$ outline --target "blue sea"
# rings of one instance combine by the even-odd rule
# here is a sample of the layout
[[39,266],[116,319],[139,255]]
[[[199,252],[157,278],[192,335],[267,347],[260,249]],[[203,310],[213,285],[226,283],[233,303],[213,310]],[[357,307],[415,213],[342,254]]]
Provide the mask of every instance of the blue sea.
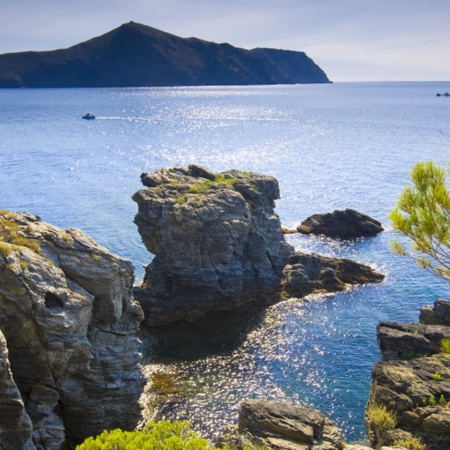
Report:
[[[144,248],[133,220],[137,208],[130,196],[141,188],[140,173],[194,162],[218,171],[234,168],[272,175],[278,178],[282,197],[275,206],[283,226],[293,228],[311,214],[352,207],[381,221],[386,231],[376,237],[346,241],[289,234],[286,239],[299,250],[350,258],[372,266],[387,276],[382,284],[361,286],[339,294],[289,301],[273,306],[240,336],[239,345],[226,346],[220,351],[201,351],[202,341],[185,341],[183,348],[165,354],[145,342],[146,364],[155,364],[172,375],[182,387],[180,396],[166,405],[160,413],[159,418],[187,419],[206,436],[214,438],[222,427],[237,421],[237,407],[245,396],[279,399],[318,408],[343,427],[347,441],[365,438],[363,416],[369,392],[372,365],[380,359],[375,330],[380,321],[418,321],[419,307],[448,296],[448,284],[418,268],[412,260],[392,254],[388,245],[395,235],[387,218],[402,189],[409,183],[409,173],[415,162],[431,160],[448,168],[450,157],[450,99],[434,95],[449,90],[450,82],[390,83],[386,82],[244,87],[198,87],[102,89],[38,89],[0,90],[0,208],[33,213],[61,228],[78,227],[112,251],[131,260],[136,267],[136,283],[143,277],[143,266],[153,258]],[[85,121],[80,117],[90,110],[98,119]]]

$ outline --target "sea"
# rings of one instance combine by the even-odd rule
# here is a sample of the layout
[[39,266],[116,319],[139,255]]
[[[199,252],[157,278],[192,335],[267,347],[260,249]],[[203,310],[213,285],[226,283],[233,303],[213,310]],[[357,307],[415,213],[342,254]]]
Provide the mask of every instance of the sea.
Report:
[[[364,412],[370,389],[372,366],[381,359],[376,337],[376,325],[382,321],[418,322],[420,307],[449,296],[449,287],[444,281],[419,268],[412,259],[392,254],[389,244],[396,235],[387,217],[410,178],[410,172],[415,162],[431,160],[448,169],[450,157],[450,98],[435,96],[450,89],[450,82],[376,82],[308,85],[243,86],[95,89],[0,89],[0,209],[32,212],[51,224],[64,228],[79,228],[113,252],[134,262],[137,284],[153,256],[145,249],[133,221],[138,208],[130,196],[141,188],[140,174],[160,169],[199,163],[216,172],[235,168],[277,177],[282,197],[275,204],[282,226],[292,229],[310,215],[351,207],[382,222],[385,231],[375,237],[350,240],[339,240],[293,234],[285,237],[298,250],[348,258],[367,264],[386,275],[383,283],[356,287],[334,295],[317,295],[302,299],[292,299],[269,308],[247,326],[238,327],[226,343],[209,345],[214,336],[182,339],[179,345],[165,345],[148,338],[142,345],[145,366],[168,374],[173,395],[162,405],[157,418],[187,420],[203,435],[215,440],[222,428],[236,422],[239,403],[245,398],[276,399],[319,409],[343,428],[347,442],[365,439]],[[96,115],[96,120],[82,120],[81,116],[89,111]]]

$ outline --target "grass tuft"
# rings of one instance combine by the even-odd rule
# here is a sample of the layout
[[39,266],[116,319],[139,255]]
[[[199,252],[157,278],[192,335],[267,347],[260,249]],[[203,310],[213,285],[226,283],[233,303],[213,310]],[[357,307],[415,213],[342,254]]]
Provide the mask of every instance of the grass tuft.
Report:
[[369,419],[374,425],[378,429],[383,431],[386,430],[392,430],[396,427],[397,423],[397,415],[393,412],[388,410],[386,406],[377,404],[373,404],[368,407],[367,411],[367,415]]

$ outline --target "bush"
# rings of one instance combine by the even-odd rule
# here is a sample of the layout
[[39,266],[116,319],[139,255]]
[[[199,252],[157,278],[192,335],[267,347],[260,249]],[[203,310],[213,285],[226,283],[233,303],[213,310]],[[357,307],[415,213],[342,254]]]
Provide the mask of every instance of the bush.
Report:
[[403,447],[409,450],[425,450],[426,446],[422,442],[420,438],[414,437],[409,437],[411,438],[401,439],[395,440],[393,444],[394,446]]
[[367,416],[368,418],[378,430],[382,431],[385,430],[392,430],[396,427],[397,421],[397,415],[393,412],[388,410],[385,405],[373,404],[368,407],[367,412]]
[[450,355],[450,338],[443,338],[440,343],[440,349],[441,353],[447,354]]
[[120,429],[116,429],[111,431],[105,431],[96,437],[89,437],[80,445],[75,448],[78,450],[207,450],[212,449],[208,441],[198,436],[190,427],[189,422],[185,421],[174,422],[164,421],[157,423],[150,420],[142,430],[138,431],[124,431]]

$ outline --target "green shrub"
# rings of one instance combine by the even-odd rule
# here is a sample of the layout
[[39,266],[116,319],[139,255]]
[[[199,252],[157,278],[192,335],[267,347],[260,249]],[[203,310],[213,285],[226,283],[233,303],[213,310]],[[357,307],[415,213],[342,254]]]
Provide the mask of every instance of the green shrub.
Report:
[[409,450],[425,450],[426,446],[422,442],[420,438],[416,437],[409,437],[411,438],[402,439],[398,439],[393,442],[393,446],[403,447]]
[[428,403],[430,406],[434,406],[436,404],[436,400],[434,395],[430,395],[429,400],[428,398]]
[[447,402],[443,394],[442,393],[439,399],[439,404],[443,406],[447,404]]
[[9,255],[13,248],[12,247],[10,244],[0,241],[0,256],[5,257]]
[[450,338],[443,338],[440,343],[440,347],[441,353],[442,353],[450,355]]
[[75,448],[78,450],[208,450],[213,448],[206,440],[198,436],[190,427],[189,422],[183,421],[176,422],[164,421],[157,423],[150,420],[142,430],[138,431],[124,431],[120,429],[116,429],[111,431],[105,431],[96,437],[90,437],[81,444]]
[[368,407],[367,411],[367,415],[369,419],[377,429],[382,430],[393,430],[397,423],[397,415],[393,412],[388,410],[385,405],[373,404]]
[[440,373],[436,372],[432,375],[432,378],[437,381],[441,381],[442,379],[442,375]]

